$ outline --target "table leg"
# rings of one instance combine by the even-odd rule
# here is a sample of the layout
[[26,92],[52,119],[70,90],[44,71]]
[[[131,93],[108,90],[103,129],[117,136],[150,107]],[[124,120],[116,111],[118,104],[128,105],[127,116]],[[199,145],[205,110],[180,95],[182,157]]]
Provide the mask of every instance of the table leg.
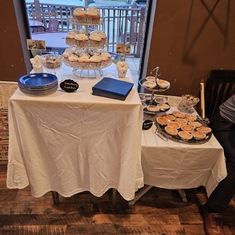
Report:
[[57,205],[55,206],[59,205],[60,201],[59,200],[59,195],[56,191],[52,191],[52,196],[54,205]]
[[112,197],[111,201],[113,206],[116,204],[117,190],[113,188],[112,191]]
[[188,202],[186,195],[183,189],[179,189],[178,191],[181,197],[183,202]]
[[131,205],[134,205],[136,201],[140,199],[143,195],[149,191],[153,186],[148,185],[144,186],[138,193],[137,192],[134,199],[128,202],[130,203],[127,204]]

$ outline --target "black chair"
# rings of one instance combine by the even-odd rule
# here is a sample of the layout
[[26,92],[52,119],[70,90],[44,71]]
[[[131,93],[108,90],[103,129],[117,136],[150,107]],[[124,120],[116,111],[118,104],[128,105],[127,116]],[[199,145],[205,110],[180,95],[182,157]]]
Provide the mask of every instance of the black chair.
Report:
[[210,120],[212,116],[216,113],[219,108],[219,106],[231,96],[235,93],[235,70],[211,70],[210,76],[207,80],[205,86],[205,117],[209,119]]

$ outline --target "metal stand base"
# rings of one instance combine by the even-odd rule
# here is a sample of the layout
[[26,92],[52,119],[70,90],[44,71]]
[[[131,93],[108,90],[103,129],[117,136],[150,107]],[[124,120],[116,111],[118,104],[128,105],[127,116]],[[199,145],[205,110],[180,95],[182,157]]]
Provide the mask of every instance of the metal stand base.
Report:
[[[149,191],[153,186],[147,185],[145,186],[137,193],[136,194],[134,199],[128,202],[129,205],[134,205],[136,201],[137,201]],[[181,197],[183,202],[188,202],[186,195],[183,189],[179,189],[178,191]]]

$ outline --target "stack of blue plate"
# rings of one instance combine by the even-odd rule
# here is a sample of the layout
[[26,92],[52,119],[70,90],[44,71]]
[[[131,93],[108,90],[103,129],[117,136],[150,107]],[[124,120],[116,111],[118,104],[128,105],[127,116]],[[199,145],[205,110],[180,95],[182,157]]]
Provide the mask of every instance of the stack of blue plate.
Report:
[[57,91],[58,87],[58,81],[56,76],[52,74],[46,73],[30,73],[32,74],[27,74],[23,76],[21,76],[18,80],[18,84],[19,88],[23,93],[31,95],[46,95],[51,94]]

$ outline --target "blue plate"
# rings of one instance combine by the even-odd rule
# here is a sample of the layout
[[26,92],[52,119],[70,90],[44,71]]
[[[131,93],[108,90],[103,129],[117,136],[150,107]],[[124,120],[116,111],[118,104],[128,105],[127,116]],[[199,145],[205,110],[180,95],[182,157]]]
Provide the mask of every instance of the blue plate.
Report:
[[57,77],[55,75],[47,73],[30,73],[32,74],[27,74],[23,76],[22,76],[18,79],[18,83],[23,85],[26,86],[33,87],[44,86],[44,87],[49,85],[49,86],[57,82]]

